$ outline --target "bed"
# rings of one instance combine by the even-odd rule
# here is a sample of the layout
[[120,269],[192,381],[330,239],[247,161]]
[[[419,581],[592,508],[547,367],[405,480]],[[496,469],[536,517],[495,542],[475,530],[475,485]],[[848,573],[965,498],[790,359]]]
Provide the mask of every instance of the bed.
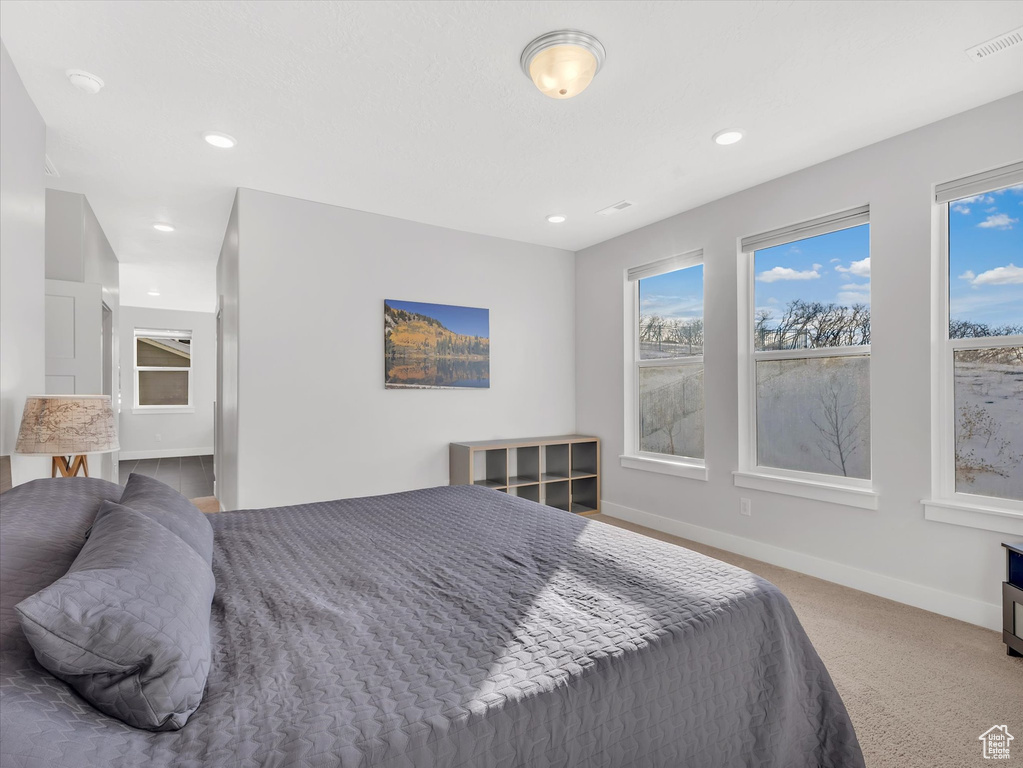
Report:
[[119,499],[122,488],[93,478],[34,480],[0,497],[2,589],[0,681],[0,763],[4,768],[245,766],[419,768],[546,766],[779,766],[863,766],[863,759],[845,706],[785,597],[771,584],[742,570],[690,551],[488,489],[468,486],[442,487],[389,495],[213,515],[215,592],[211,613],[212,665],[202,703],[180,731],[141,731],[100,713],[37,663],[12,606],[62,576],[75,558],[101,501]]

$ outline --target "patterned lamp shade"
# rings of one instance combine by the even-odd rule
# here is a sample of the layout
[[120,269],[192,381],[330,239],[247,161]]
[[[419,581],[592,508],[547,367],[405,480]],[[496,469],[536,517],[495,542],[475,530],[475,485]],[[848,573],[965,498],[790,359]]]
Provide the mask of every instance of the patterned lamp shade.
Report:
[[16,447],[18,453],[68,456],[78,454],[105,453],[119,450],[115,415],[112,409],[110,395],[45,395],[27,397]]

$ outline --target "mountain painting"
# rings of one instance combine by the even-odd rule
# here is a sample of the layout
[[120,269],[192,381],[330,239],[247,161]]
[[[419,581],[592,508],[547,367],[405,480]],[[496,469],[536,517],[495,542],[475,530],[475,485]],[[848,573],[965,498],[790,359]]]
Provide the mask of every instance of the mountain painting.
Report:
[[446,389],[490,388],[490,367],[489,310],[485,309],[439,304],[392,300],[384,300],[384,317],[385,388],[397,389],[442,388]]

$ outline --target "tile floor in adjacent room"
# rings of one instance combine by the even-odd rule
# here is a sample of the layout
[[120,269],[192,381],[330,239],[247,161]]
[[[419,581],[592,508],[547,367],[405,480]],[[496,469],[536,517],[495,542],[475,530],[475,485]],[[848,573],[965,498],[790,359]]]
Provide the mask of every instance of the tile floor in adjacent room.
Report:
[[213,455],[206,456],[193,456],[119,461],[119,480],[122,485],[127,482],[129,474],[136,473],[150,476],[168,485],[190,499],[213,496],[214,488]]

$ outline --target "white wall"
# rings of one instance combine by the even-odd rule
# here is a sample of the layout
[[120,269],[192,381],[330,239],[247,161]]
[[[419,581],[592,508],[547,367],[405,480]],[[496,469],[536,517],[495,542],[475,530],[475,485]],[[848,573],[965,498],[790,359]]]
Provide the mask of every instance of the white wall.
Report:
[[236,193],[217,267],[218,310],[221,320],[217,335],[217,364],[215,430],[216,435],[215,456],[215,493],[224,509],[238,509],[238,473],[239,467],[238,434],[239,356],[239,218],[238,213],[239,197]]
[[[576,257],[576,305],[577,350],[577,429],[605,439],[603,495],[610,513],[992,627],[1000,624],[1001,542],[1010,536],[924,520],[921,500],[930,496],[930,396],[932,184],[1023,159],[1023,97],[1021,93],[728,197],[581,251]],[[865,203],[871,205],[872,329],[872,444],[874,485],[880,494],[880,508],[875,512],[734,487],[730,473],[737,468],[737,238]],[[706,454],[710,480],[702,482],[622,468],[617,458],[623,451],[623,268],[698,248],[704,249],[706,310]],[[739,496],[752,498],[752,518],[739,516]]]
[[[574,266],[571,252],[477,235],[244,189],[237,196],[239,285],[238,507],[255,507],[382,493],[448,483],[448,443],[452,441],[562,433],[574,428]],[[385,390],[383,380],[383,301],[390,298],[490,308],[492,388],[484,390]]]
[[[119,330],[121,346],[125,354],[121,371],[120,456],[123,460],[171,456],[206,455],[213,453],[214,433],[214,402],[216,395],[216,360],[215,315],[211,313],[153,309],[130,306],[122,306]],[[192,394],[194,413],[171,413],[133,412],[135,396],[133,333],[136,328],[192,331]]]
[[[26,396],[45,392],[45,322],[44,299],[45,262],[44,255],[45,202],[44,180],[45,124],[25,89],[6,48],[0,43],[0,238],[0,454],[13,454]],[[15,484],[49,475],[49,461],[44,458],[12,455],[12,479]]]
[[[119,400],[117,387],[120,358],[119,318],[120,292],[118,259],[85,195],[61,190],[46,189],[46,204],[45,250],[47,279],[99,285],[102,301],[112,312],[112,334],[110,355],[102,356],[102,349],[97,351],[97,358],[110,367],[101,374],[112,383],[110,394],[115,408]],[[95,457],[92,475],[113,481],[117,481],[117,452]],[[88,338],[97,339],[102,333],[98,328],[95,335]]]

